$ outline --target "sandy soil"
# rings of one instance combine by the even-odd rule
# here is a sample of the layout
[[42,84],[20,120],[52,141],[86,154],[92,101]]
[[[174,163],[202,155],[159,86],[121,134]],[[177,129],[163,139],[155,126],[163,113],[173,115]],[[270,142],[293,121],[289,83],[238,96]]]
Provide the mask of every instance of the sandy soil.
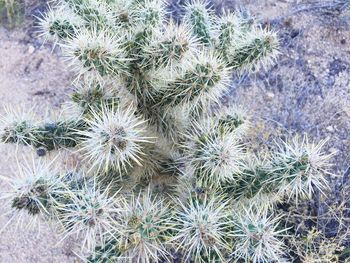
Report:
[[[213,3],[220,9],[223,6],[244,6],[268,25],[279,31],[281,42],[281,55],[275,67],[246,78],[234,79],[231,91],[226,98],[227,102],[234,102],[248,107],[251,115],[253,116],[261,143],[270,143],[274,137],[283,133],[309,133],[311,138],[317,140],[328,137],[327,151],[337,151],[334,170],[341,176],[349,164],[350,141],[347,136],[350,132],[350,39],[350,15],[336,16],[316,10],[312,10],[288,16],[302,1],[294,0],[277,1],[273,0],[244,0],[238,1],[230,0],[223,2],[218,0]],[[59,51],[51,52],[50,46],[41,46],[41,41],[34,37],[31,18],[26,18],[26,22],[21,28],[13,30],[0,29],[0,114],[3,113],[2,105],[31,107],[37,105],[36,111],[40,117],[48,106],[52,110],[58,110],[62,102],[66,101],[71,90],[70,81],[71,74],[66,70],[66,66],[59,58]],[[78,260],[72,252],[72,243],[58,244],[59,239],[48,226],[42,226],[40,231],[20,228],[16,230],[11,224],[0,236],[0,263],[16,262],[21,263],[74,262]],[[14,146],[0,146],[0,175],[12,177],[16,172],[16,163],[13,157]],[[29,14],[43,9],[42,1],[32,1],[35,5],[30,6]],[[0,228],[8,221],[9,215],[0,217]],[[5,213],[7,205],[0,205],[0,214]],[[28,149],[21,149],[20,156],[29,154]],[[7,186],[0,185],[2,189]]]
[[[348,137],[350,130],[350,77],[350,12],[342,14],[332,13],[313,9],[293,15],[287,15],[300,8],[306,6],[309,1],[273,1],[265,0],[263,1],[234,1],[242,4],[256,16],[266,25],[277,31],[281,42],[281,54],[275,66],[268,70],[262,71],[247,78],[235,81],[229,99],[247,106],[256,120],[263,120],[267,126],[267,134],[277,129],[284,133],[308,133],[310,138],[317,141],[322,139],[329,138],[327,146],[329,151],[336,151],[334,171],[341,174],[347,169],[349,162],[350,141]],[[328,1],[320,1],[324,4]],[[267,135],[263,138],[267,140]]]
[[[0,30],[0,114],[4,114],[2,105],[9,105],[12,107],[20,106],[27,110],[37,104],[35,111],[41,117],[47,108],[57,110],[62,102],[66,99],[70,83],[69,79],[70,75],[65,69],[65,65],[60,61],[56,55],[52,54],[50,48],[36,48],[34,44],[27,41],[27,33],[19,30],[9,31],[2,28]],[[71,245],[69,241],[64,244],[58,244],[59,239],[53,230],[45,225],[41,225],[40,232],[36,229],[29,229],[11,224],[0,235],[0,263],[10,263],[14,262],[23,263],[33,262],[40,263],[47,263],[78,262],[71,250]],[[14,155],[15,148],[11,145],[1,145],[0,150],[0,175],[8,177],[14,176],[17,171],[16,161]],[[11,215],[4,215],[8,209],[7,204],[2,203],[0,206],[0,229],[4,226],[11,217]],[[22,157],[30,158],[30,149],[20,148],[18,152],[19,162],[23,161]],[[6,189],[7,185],[0,184],[2,191]]]

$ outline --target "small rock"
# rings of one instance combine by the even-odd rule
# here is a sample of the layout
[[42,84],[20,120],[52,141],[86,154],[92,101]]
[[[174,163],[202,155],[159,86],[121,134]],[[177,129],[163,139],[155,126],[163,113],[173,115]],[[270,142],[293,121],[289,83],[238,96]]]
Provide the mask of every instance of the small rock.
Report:
[[37,155],[40,157],[42,157],[46,155],[46,150],[43,148],[38,148],[37,151]]
[[334,127],[333,126],[329,126],[325,128],[327,129],[326,130],[329,132],[334,132]]
[[28,47],[28,52],[27,50],[28,54],[33,54],[35,51],[35,47],[31,45]]
[[347,117],[350,117],[350,108],[346,107],[344,107],[343,110]]
[[293,29],[290,34],[291,38],[295,38],[296,37],[300,34],[300,31],[296,29]]
[[267,92],[266,94],[268,98],[269,99],[273,99],[275,95],[275,94],[271,92]]
[[283,22],[286,27],[291,27],[293,22],[291,18],[287,18],[286,20],[285,18]]

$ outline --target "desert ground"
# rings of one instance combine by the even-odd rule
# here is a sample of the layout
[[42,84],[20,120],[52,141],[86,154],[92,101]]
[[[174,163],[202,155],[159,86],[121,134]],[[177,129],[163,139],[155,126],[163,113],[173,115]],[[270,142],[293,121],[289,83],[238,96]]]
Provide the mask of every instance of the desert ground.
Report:
[[[335,191],[345,188],[350,182],[347,170],[350,164],[350,12],[340,13],[334,5],[335,1],[269,0],[233,0],[223,1],[212,1],[219,13],[222,7],[230,8],[244,7],[264,25],[277,31],[281,42],[280,56],[274,66],[249,76],[242,75],[234,77],[231,90],[223,99],[223,103],[236,103],[247,109],[253,120],[253,126],[259,143],[268,145],[278,136],[308,133],[310,140],[328,139],[326,146],[327,152],[335,152],[332,172],[336,175],[332,180]],[[23,22],[14,29],[7,28],[6,23],[0,26],[0,114],[4,113],[3,106],[9,105],[13,107],[20,106],[25,109],[33,108],[37,115],[43,117],[46,110],[59,111],[62,104],[67,100],[72,89],[71,80],[73,76],[60,56],[60,50],[49,43],[44,43],[37,33],[35,27],[36,19],[32,16],[37,16],[46,9],[46,1],[24,1],[25,13]],[[69,240],[62,243],[49,226],[41,225],[40,232],[36,229],[29,229],[11,224],[4,229],[0,236],[0,263],[63,263],[80,262],[74,252],[75,248]],[[22,148],[16,149],[10,145],[0,145],[0,176],[13,177],[17,172],[17,163],[12,152],[17,151],[19,160],[31,155],[31,150]],[[7,205],[0,202],[0,230],[12,216],[5,213]],[[176,14],[180,13],[180,7],[182,0],[171,2],[171,10]],[[0,183],[2,189],[6,189],[6,184]],[[340,198],[335,194],[334,199]]]

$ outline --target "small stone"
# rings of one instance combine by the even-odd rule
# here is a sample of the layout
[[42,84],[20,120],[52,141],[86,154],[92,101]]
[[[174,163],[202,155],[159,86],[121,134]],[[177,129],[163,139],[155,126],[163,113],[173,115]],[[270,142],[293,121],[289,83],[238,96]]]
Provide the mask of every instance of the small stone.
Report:
[[275,94],[271,92],[267,92],[266,94],[268,98],[269,99],[273,99],[275,95]]
[[46,150],[43,148],[38,148],[37,151],[37,155],[40,157],[42,157],[46,155]]
[[291,38],[295,38],[296,37],[300,34],[300,31],[296,29],[293,29],[290,34]]
[[35,51],[35,47],[31,45],[28,47],[28,52],[27,50],[28,54],[33,54]]
[[347,117],[350,117],[350,108],[346,107],[344,107],[343,110]]
[[326,130],[329,132],[334,132],[334,127],[333,126],[329,126],[325,128],[327,129]]
[[293,23],[292,19],[291,18],[287,18],[286,20],[285,18],[283,22],[286,27],[291,27]]

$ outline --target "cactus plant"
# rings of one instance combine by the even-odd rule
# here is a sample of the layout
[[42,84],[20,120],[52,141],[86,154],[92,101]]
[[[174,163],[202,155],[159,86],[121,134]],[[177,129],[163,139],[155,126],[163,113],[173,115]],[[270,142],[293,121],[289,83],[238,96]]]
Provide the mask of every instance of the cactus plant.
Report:
[[42,35],[60,46],[76,77],[73,83],[77,87],[59,121],[39,122],[27,114],[8,113],[1,119],[0,136],[2,142],[29,146],[39,150],[40,155],[63,148],[74,149],[83,159],[75,171],[51,170],[38,166],[33,176],[17,179],[7,195],[15,212],[25,212],[58,224],[64,237],[78,235],[82,241],[83,255],[90,252],[87,262],[255,262],[278,262],[289,259],[284,249],[287,229],[284,225],[285,220],[276,211],[277,205],[285,202],[294,203],[311,197],[314,191],[322,192],[327,189],[326,177],[330,156],[321,152],[324,142],[313,144],[302,138],[277,144],[268,154],[253,152],[246,137],[250,126],[248,114],[235,106],[221,106],[220,99],[229,88],[233,74],[269,66],[278,56],[278,39],[273,31],[261,27],[257,22],[238,11],[225,11],[219,18],[206,2],[196,0],[186,4],[181,24],[167,15],[165,3],[161,0],[61,0],[40,19]]

